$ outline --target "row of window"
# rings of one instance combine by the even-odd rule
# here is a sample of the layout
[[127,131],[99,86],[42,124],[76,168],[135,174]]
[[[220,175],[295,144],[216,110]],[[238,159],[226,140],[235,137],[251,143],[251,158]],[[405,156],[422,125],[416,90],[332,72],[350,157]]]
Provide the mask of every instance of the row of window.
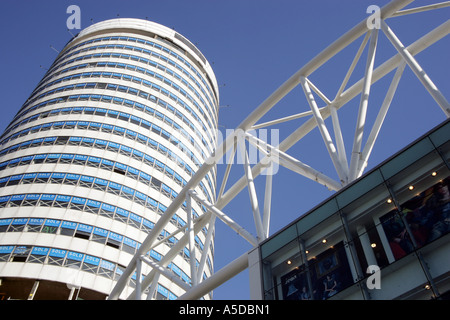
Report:
[[[51,265],[69,267],[76,270],[80,270],[102,276],[112,280],[118,280],[123,273],[125,267],[105,259],[79,252],[57,248],[34,246],[24,246],[4,245],[0,247],[0,261],[22,262],[46,264]],[[162,285],[158,284],[158,292],[168,299],[174,300],[178,297]],[[129,285],[135,288],[136,282],[136,273],[134,273],[130,280]]]
[[[87,198],[68,195],[39,193],[31,193],[27,194],[20,194],[0,196],[0,208],[15,207],[27,207],[34,206],[60,208],[80,211],[95,214],[115,220],[126,224],[144,232],[149,233],[154,226],[153,222],[134,213],[119,207],[103,202]],[[187,224],[179,215],[175,214],[171,218],[170,222],[177,227],[182,227]],[[151,204],[152,208],[158,207],[155,212],[163,213],[167,208],[154,200]],[[199,249],[203,250],[204,246],[200,239],[196,236],[195,240]],[[161,234],[164,238],[170,234],[164,229]],[[0,220],[8,226],[13,222],[6,220]],[[25,217],[14,223],[18,224],[27,220]],[[167,243],[170,246],[177,242],[173,239]],[[8,229],[4,230],[0,228],[0,231],[19,231],[21,230]],[[206,235],[207,230],[206,227],[200,231]],[[117,248],[120,249],[121,242],[117,243]],[[97,178],[93,183],[98,183]]]
[[[154,168],[159,171],[182,187],[188,183],[182,177],[171,168],[160,161],[135,149],[128,147],[124,145],[104,140],[84,137],[54,136],[55,137],[40,138],[23,142],[23,143],[14,145],[6,149],[6,152],[0,154],[0,156],[20,150],[42,146],[59,145],[64,145],[81,146],[100,149],[115,152],[140,161],[149,166]],[[121,174],[142,182],[151,186],[155,185],[158,189],[162,185],[161,181],[149,175],[142,171],[130,166],[103,158],[63,153],[41,154],[33,156],[29,156],[13,159],[0,163],[0,170],[21,165],[43,163],[58,163],[84,165],[103,169]],[[211,197],[203,182],[199,182],[199,186],[206,198],[211,202]],[[161,153],[167,154],[165,150],[161,150]],[[192,174],[192,171],[188,172]]]
[[[125,136],[133,141],[137,140],[155,150],[160,150],[163,155],[168,156],[173,160],[191,176],[195,173],[189,165],[185,163],[182,159],[173,152],[164,146],[149,138],[131,130],[127,130],[121,127],[87,121],[61,121],[57,122],[51,122],[22,130],[1,142],[1,144],[5,144],[18,138],[31,134],[50,130],[67,129],[74,129],[98,131],[109,133],[113,133],[120,136]],[[96,138],[93,144],[94,148],[104,149],[115,152],[122,153],[135,159],[142,162],[145,157],[150,163],[154,162],[154,158],[136,149],[123,145],[109,141]],[[26,148],[29,144],[35,144],[37,145],[47,139],[47,142],[51,137],[39,138],[22,142],[11,146],[0,151],[0,156]],[[71,146],[78,141],[82,141],[82,137],[73,136],[69,138]],[[57,139],[59,145],[63,140],[67,140],[68,136],[59,136]],[[83,145],[92,138],[84,137],[85,141]]]
[[[35,232],[68,236],[96,242],[134,255],[141,245],[141,243],[120,234],[94,226],[70,221],[53,219],[37,218],[10,218],[6,219],[0,219],[0,232]],[[176,264],[173,264],[173,269],[178,276],[189,285],[190,279],[188,275],[181,270]],[[150,257],[157,261],[161,261],[162,255],[153,249],[146,254]],[[190,253],[186,247],[179,253],[186,262],[190,263]],[[173,247],[178,241],[176,238],[172,237],[165,242],[169,247]],[[197,236],[195,242],[196,247],[203,251],[203,244]],[[160,240],[168,236],[168,232],[164,230],[157,239]],[[208,264],[211,271],[211,264],[208,256]]]
[[[168,155],[171,159],[175,161],[191,176],[195,173],[188,164],[168,148],[154,140],[137,132],[119,126],[115,126],[104,123],[81,121],[65,121],[44,124],[22,130],[1,141],[0,146],[10,141],[28,134],[53,129],[71,129],[76,127],[78,129],[86,129],[94,131],[100,131],[126,137],[127,138],[136,141],[159,151],[164,155]],[[33,121],[51,116],[65,115],[70,114],[79,114],[98,115],[116,118],[136,124],[150,130],[154,133],[161,136],[176,146],[193,160],[195,164],[199,167],[199,162],[195,155],[178,139],[163,129],[143,119],[125,113],[121,113],[101,108],[87,107],[70,107],[55,109],[28,117],[12,128],[14,129],[21,125],[33,122]],[[206,177],[211,190],[215,189],[214,188],[208,173]],[[162,120],[169,125],[174,123],[168,118],[163,116]],[[0,151],[0,156],[9,152],[12,147]],[[158,118],[160,113],[155,111]],[[145,112],[151,112],[151,109],[147,110]],[[139,153],[137,150],[132,152]],[[184,130],[179,131],[184,133]]]
[[[202,74],[185,59],[180,55],[166,47],[157,43],[150,41],[138,38],[125,36],[112,36],[110,37],[103,37],[89,40],[78,44],[66,51],[64,55],[57,59],[53,65],[56,66],[59,60],[63,60],[67,58],[66,54],[83,46],[88,45],[99,42],[106,41],[124,41],[136,43],[153,47],[162,51],[176,58],[187,66],[193,71],[202,82],[208,91],[212,98],[216,96],[211,90],[213,86],[207,74],[206,75],[210,83],[209,86],[206,82]],[[194,77],[186,70],[182,66],[178,64],[173,60],[169,59],[162,55],[159,55],[154,51],[147,50],[143,48],[137,47],[133,47],[133,51],[142,52],[159,57],[162,60],[174,66],[189,77],[202,91],[205,96],[210,100],[208,96],[202,87]],[[175,44],[171,42],[171,45],[175,45]]]
[[[160,86],[154,83],[141,78],[122,73],[112,72],[104,72],[96,71],[94,72],[87,72],[74,74],[56,80],[49,83],[34,93],[36,94],[49,87],[67,81],[83,78],[111,78],[121,80],[130,81],[137,84],[141,84],[158,92],[161,92],[183,107],[188,112],[200,123],[204,131],[208,134],[210,141],[213,141],[203,121],[192,108],[177,96]],[[37,100],[52,94],[73,89],[91,89],[95,88],[102,89],[107,89],[135,95],[153,102],[157,104],[157,98],[151,94],[144,91],[122,85],[110,84],[106,86],[102,83],[96,85],[91,83],[85,84],[80,83],[54,89],[41,94],[29,100],[24,106],[30,105]],[[86,64],[75,66],[69,69],[82,69],[88,67],[98,66],[105,67],[121,68],[130,70],[137,69],[133,65],[108,62],[100,62],[93,65]],[[171,86],[183,94],[182,89],[173,82],[150,71],[140,68],[145,74],[150,75]],[[182,120],[187,123],[190,128],[196,133],[199,138],[202,138],[202,134],[197,129],[188,118]],[[205,118],[208,125],[212,130],[211,123],[209,119]],[[185,118],[182,114],[180,118]]]
[[[107,89],[115,91],[120,91],[135,90],[137,95],[141,91],[125,86],[120,86],[112,84],[91,82],[92,83],[82,83],[69,85],[57,88],[42,94],[35,99],[40,99],[46,96],[61,92],[82,89],[91,89],[96,88],[103,89]],[[201,150],[200,145],[196,143],[193,137],[189,134],[178,124],[170,118],[150,107],[143,106],[142,111],[154,116],[159,116],[161,120],[167,119],[171,126],[187,136],[187,138],[191,143],[201,154],[204,160],[206,157],[205,153]],[[174,110],[177,117],[181,117],[182,121],[193,130],[208,150],[211,154],[211,149],[206,142],[202,134],[187,117],[184,117],[178,110]],[[87,100],[90,98],[94,101],[99,101],[110,96],[98,95],[81,95],[78,99],[83,100]],[[120,112],[124,118],[120,120],[128,121],[132,117],[148,123],[148,121],[131,115],[127,113]],[[110,102],[121,104],[125,99],[115,97],[106,102],[112,103]],[[117,116],[119,112],[111,109],[107,112]],[[19,116],[23,116],[30,111],[39,109],[34,107],[23,113]],[[71,95],[66,101],[74,101]],[[121,78],[122,74],[111,74],[114,75]],[[81,73],[73,76],[71,77],[80,77]],[[212,137],[208,134],[209,138],[212,139]],[[169,94],[168,90],[166,94]]]
[[[179,165],[191,178],[196,172],[182,159],[172,151],[161,144],[136,132],[120,127],[96,122],[80,121],[61,121],[59,122],[52,122],[28,128],[18,132],[0,143],[3,144],[17,138],[33,133],[55,129],[73,129],[75,128],[85,130],[99,131],[122,136],[150,147],[163,155],[168,157]],[[62,145],[66,140],[68,144],[73,145],[91,146],[100,149],[104,149],[130,156],[139,161],[143,161],[152,167],[157,160],[152,157],[136,149],[116,143],[100,139],[96,139],[92,142],[91,138],[73,137],[62,136],[56,137],[39,138],[32,140],[25,141],[19,144],[13,145],[0,151],[0,156],[20,150],[32,145],[37,146],[46,140],[48,145],[50,138],[56,138],[55,143]],[[171,178],[177,179],[177,184],[179,180],[185,185],[184,179],[167,166]],[[208,173],[205,177],[211,190],[215,190],[210,177]],[[199,182],[200,186],[207,197],[207,192],[203,182]],[[170,142],[177,146],[179,142],[171,138]],[[58,115],[58,113],[52,111],[50,115]],[[66,112],[70,112],[70,108],[66,108]],[[56,109],[63,114],[62,109]],[[159,133],[163,136],[163,130]],[[29,120],[34,121],[37,117]]]
[[[49,84],[44,84],[59,75],[70,71],[97,66],[100,67],[118,67],[140,72],[156,78],[163,82],[170,85],[183,94],[187,99],[193,103],[205,119],[208,121],[204,112],[198,105],[196,101],[184,90],[167,78],[158,73],[156,73],[150,70],[134,65],[110,62],[101,62],[95,63],[86,63],[79,65],[69,67],[51,74],[51,76],[46,78],[45,82],[33,91],[33,95],[45,88],[49,86]],[[94,54],[84,55],[68,61],[59,67],[58,69],[64,65],[79,61],[88,60],[94,58],[115,58],[129,60],[129,59],[147,64],[164,72],[176,78],[192,91],[206,107],[203,99],[194,87],[176,73],[162,65],[145,58],[124,54],[109,52],[104,52],[100,54]],[[210,107],[214,110],[213,106]]]
[[[73,48],[69,49],[63,56],[65,59],[81,53],[94,50],[117,49],[124,49],[137,52],[144,53],[150,56],[160,58],[163,62],[163,64],[169,64],[173,66],[179,70],[184,74],[190,78],[197,86],[203,92],[209,103],[211,108],[212,109],[208,108],[206,104],[202,98],[200,98],[208,113],[211,119],[216,119],[211,111],[214,111],[213,105],[208,95],[207,95],[202,87],[194,77],[181,66],[171,59],[152,51],[138,47],[134,46],[128,46],[117,44],[112,45],[100,45],[88,47],[68,54],[67,53],[73,50]],[[151,65],[156,65],[152,60],[137,56],[130,55],[130,59]],[[194,102],[199,112],[203,114],[204,112],[200,106],[195,102]],[[51,74],[56,68],[51,68],[47,74]],[[101,55],[96,55],[95,58],[102,57]],[[208,90],[210,90],[208,85],[205,85]],[[176,73],[174,71],[170,70],[172,73]],[[57,64],[56,60],[54,65]],[[40,85],[44,82],[42,82],[38,85]]]
[[[163,183],[159,180],[141,171],[129,166],[116,162],[96,157],[83,155],[61,153],[63,154],[40,154],[18,158],[9,161],[8,167],[20,166],[29,164],[48,163],[58,163],[80,165],[103,169],[115,172],[131,178],[138,181],[145,183],[159,192],[161,192],[170,198],[174,198],[178,195],[174,190]],[[141,204],[148,207],[153,210],[155,200],[140,192],[134,191],[134,202]],[[107,191],[108,181],[100,178],[95,178],[92,188],[104,191]],[[51,173],[42,172],[37,174],[36,178],[45,179],[50,179]],[[8,180],[19,181],[23,180],[23,175],[16,175],[14,176]],[[156,205],[163,214],[166,207],[161,204]],[[7,168],[3,162],[0,166],[0,170]],[[202,206],[203,211],[206,211],[206,207]],[[194,209],[194,216],[198,215]],[[45,181],[36,181],[38,182],[45,183]],[[29,178],[33,177],[30,173]],[[79,175],[73,175],[74,178]],[[86,180],[90,180],[88,177]]]
[[[58,172],[32,172],[30,173],[8,176],[0,178],[0,187],[11,186],[22,184],[45,183],[51,183],[85,187],[107,192],[124,198],[145,206],[147,201],[147,197],[139,191],[124,185],[110,181],[86,175]],[[168,198],[173,199],[177,196],[177,193],[154,177],[149,176],[147,181],[143,177],[139,180],[149,185],[153,188],[167,196]],[[150,197],[149,205],[154,212],[158,212],[158,202]]]
[[[134,189],[127,186],[110,181],[86,175],[58,172],[42,172],[38,173],[29,173],[16,175],[0,178],[0,187],[13,186],[20,184],[31,184],[50,183],[84,187],[110,193],[132,201],[141,205],[151,210],[156,213],[161,214],[165,213],[166,207],[155,200]],[[152,188],[165,195],[169,198],[174,199],[178,194],[164,184],[155,182],[150,184]],[[26,206],[38,205],[38,195],[26,197]],[[134,226],[139,229],[141,220],[132,217],[138,217],[131,213],[129,224]],[[179,227],[185,226],[186,222],[175,213],[175,217],[172,221]],[[73,208],[78,210],[83,211],[86,200],[73,205]],[[121,211],[120,221],[126,223],[129,215]],[[110,211],[102,211],[99,213],[113,219],[114,213]],[[0,202],[0,208],[8,205],[3,199]],[[192,208],[192,213],[195,219],[198,216],[197,212]],[[207,209],[198,202],[204,213]],[[14,205],[18,205],[19,197],[14,201]],[[186,204],[184,201],[182,208],[186,211]],[[203,250],[203,244],[199,243],[199,247]],[[202,232],[206,233],[206,227]]]
[[[54,99],[44,101],[34,106],[25,113],[27,113],[57,103],[63,103],[67,101],[85,101],[89,100],[94,101],[99,101],[118,104],[133,108],[137,110],[145,112],[151,115],[155,115],[155,109],[147,107],[139,103],[125,99],[103,95],[89,95],[79,95],[65,96]],[[141,126],[149,130],[153,127],[153,124],[141,118],[136,117],[126,113],[121,113],[124,115],[124,119],[118,118],[120,111],[108,110],[103,108],[85,107],[73,107],[74,113],[79,113],[94,114],[95,110],[99,110],[105,115],[107,111],[108,116],[117,118],[120,120],[129,121],[134,121],[140,118],[140,126]],[[60,112],[62,110],[70,110],[67,108],[61,108],[54,111],[49,111],[34,115],[22,121],[30,122],[28,121],[36,120],[41,115],[44,117],[51,114]],[[156,115],[162,115],[161,120],[170,123],[176,129],[183,133],[180,127],[169,118],[164,116],[161,112]],[[202,164],[200,162],[189,149],[185,147],[187,152],[198,167]],[[163,133],[167,136],[171,135],[156,125],[154,127],[160,135]],[[9,132],[13,128],[17,127],[17,123],[5,132],[2,136]],[[168,110],[172,110],[169,105],[166,105]],[[181,142],[177,142],[177,145],[182,145]],[[174,136],[172,139],[178,140]],[[205,158],[204,152],[202,155]]]

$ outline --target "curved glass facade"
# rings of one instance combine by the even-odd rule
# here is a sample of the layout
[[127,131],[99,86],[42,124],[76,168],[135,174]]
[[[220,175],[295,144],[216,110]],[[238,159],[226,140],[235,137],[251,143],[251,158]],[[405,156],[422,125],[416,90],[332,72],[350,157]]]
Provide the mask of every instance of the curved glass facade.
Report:
[[[262,280],[262,298],[269,300],[371,299],[378,300],[405,299],[447,299],[450,293],[449,268],[450,232],[450,140],[450,123],[448,120],[341,191],[295,221],[260,245]],[[375,271],[381,272],[374,276]]]
[[[214,73],[203,55],[186,39],[174,31],[155,23],[133,19],[114,19],[90,26],[71,40],[62,51],[0,138],[0,276],[3,280],[2,293],[11,298],[25,298],[11,288],[22,280],[22,287],[29,287],[36,298],[75,298],[104,299],[108,294],[134,254],[173,199],[215,148],[217,139],[218,91]],[[177,241],[178,236],[166,237],[187,222],[186,206],[182,205],[158,238],[164,242],[148,252],[147,256],[157,263]],[[190,284],[190,259],[200,260],[207,232],[205,227],[195,238],[198,256],[192,258],[187,247],[167,267],[185,283]],[[161,276],[156,290],[150,298],[174,299],[185,291]],[[215,172],[203,178],[196,191],[212,202],[215,195]],[[203,278],[211,276],[213,268],[213,246],[210,246]],[[192,216],[197,217],[207,210],[198,203],[192,202]],[[134,274],[121,298],[125,298],[134,289],[136,280]],[[151,269],[142,269],[144,278]]]

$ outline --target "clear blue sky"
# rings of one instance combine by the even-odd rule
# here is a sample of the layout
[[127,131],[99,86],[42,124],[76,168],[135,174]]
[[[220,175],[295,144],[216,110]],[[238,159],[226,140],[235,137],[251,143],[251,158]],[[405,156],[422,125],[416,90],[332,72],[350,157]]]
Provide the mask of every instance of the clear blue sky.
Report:
[[[296,71],[337,38],[368,16],[366,10],[369,5],[385,6],[388,0],[323,0],[317,1],[295,0],[193,0],[136,1],[101,0],[89,1],[48,1],[2,0],[0,4],[1,70],[0,87],[1,105],[0,132],[3,130],[40,80],[57,55],[51,46],[60,51],[71,37],[66,27],[66,7],[75,3],[81,8],[82,28],[103,20],[119,17],[127,17],[147,19],[173,28],[196,44],[212,65],[220,86],[221,106],[219,122],[222,130],[234,128],[256,107]],[[369,164],[370,169],[444,120],[444,115],[408,68],[404,74]],[[273,220],[271,234],[280,229],[332,194],[325,188],[285,170],[281,170],[274,178],[272,209]],[[449,18],[450,8],[436,12],[401,18],[387,22],[406,46]],[[448,56],[450,46],[448,37],[417,56],[418,60],[446,97],[450,97]],[[337,180],[333,167],[319,133],[315,130],[288,152]],[[312,78],[319,88],[333,98],[359,45],[359,41],[347,51],[336,58],[338,62],[319,70]],[[215,244],[215,265],[216,271],[251,247],[218,221]],[[214,299],[249,299],[248,272],[244,272],[214,291]],[[223,210],[254,234],[254,227],[247,190]],[[282,101],[282,108],[266,119],[271,119],[308,110],[308,106],[300,87]],[[353,137],[359,96],[354,104],[340,114],[341,125],[345,135],[348,159]],[[373,120],[389,84],[387,81],[372,91],[368,117]],[[376,66],[396,53],[382,34],[377,52]],[[280,127],[280,138],[286,137],[301,121]],[[233,182],[244,170],[236,165],[230,178]],[[413,7],[435,2],[418,0]],[[220,183],[225,166],[218,165]],[[358,75],[352,80],[359,80],[363,68],[358,67]],[[364,55],[360,64],[365,65]]]

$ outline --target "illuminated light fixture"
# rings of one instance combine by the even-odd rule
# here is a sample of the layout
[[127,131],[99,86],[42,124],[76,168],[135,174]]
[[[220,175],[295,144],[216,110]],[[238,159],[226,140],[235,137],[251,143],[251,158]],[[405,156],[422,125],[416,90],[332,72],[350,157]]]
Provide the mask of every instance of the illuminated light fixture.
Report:
[[409,190],[413,190],[414,188],[413,184],[412,186],[411,184],[408,188]]
[[322,242],[323,243],[325,244],[327,241],[326,239],[323,239]]
[[292,263],[291,260],[288,260],[287,263],[289,265]]
[[430,175],[435,176],[437,175],[437,172],[433,171],[435,172],[431,172],[433,173]]
[[371,246],[373,248],[377,247],[376,246],[376,243],[372,243]]
[[431,288],[429,284],[426,284],[425,287],[426,290],[430,290]]
[[388,200],[386,201],[388,204],[392,203],[392,199],[388,198],[390,199],[386,199]]
[[304,252],[307,254],[310,252],[307,250]]

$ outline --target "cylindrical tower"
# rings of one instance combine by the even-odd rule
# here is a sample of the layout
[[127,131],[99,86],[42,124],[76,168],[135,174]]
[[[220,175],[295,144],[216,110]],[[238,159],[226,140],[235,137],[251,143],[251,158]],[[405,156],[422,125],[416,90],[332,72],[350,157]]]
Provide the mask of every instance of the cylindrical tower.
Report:
[[[65,47],[1,136],[0,171],[0,294],[15,299],[66,299],[70,298],[103,299],[108,295],[135,252],[174,198],[216,146],[218,117],[218,86],[212,69],[200,51],[184,37],[175,31],[156,23],[137,19],[114,19],[95,24],[80,32]],[[167,268],[183,281],[190,284],[190,258],[200,261],[207,230],[203,229],[195,238],[198,256],[191,257],[186,247]],[[184,292],[180,287],[161,276],[151,298],[172,300]],[[160,240],[187,223],[187,211],[183,205],[160,235]],[[184,233],[180,232],[148,252],[148,258],[159,261]],[[208,174],[195,191],[212,202],[215,195],[215,176]],[[211,245],[203,278],[211,276],[213,267],[213,249]],[[134,275],[120,298],[125,298],[135,287],[136,279]],[[202,215],[206,209],[192,202],[193,216]],[[152,269],[143,269],[144,276]]]

